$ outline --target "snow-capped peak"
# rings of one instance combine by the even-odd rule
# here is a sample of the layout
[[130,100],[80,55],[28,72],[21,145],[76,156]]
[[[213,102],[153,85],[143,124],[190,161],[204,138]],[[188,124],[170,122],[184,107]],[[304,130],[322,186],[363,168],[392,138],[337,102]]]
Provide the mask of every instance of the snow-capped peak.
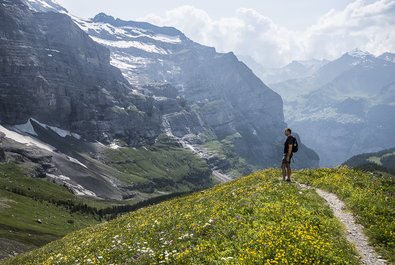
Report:
[[[73,20],[78,24],[80,28],[90,35],[91,38],[96,42],[118,51],[133,49],[138,50],[144,53],[160,55],[165,55],[172,54],[172,50],[174,47],[178,48],[183,45],[183,41],[187,39],[182,33],[174,28],[168,27],[159,27],[146,22],[124,21],[102,13],[89,20],[84,20],[74,16],[72,16]],[[118,68],[130,68],[125,61],[120,63],[114,57],[112,61]],[[113,56],[118,57],[113,54]]]
[[384,53],[377,58],[379,58],[389,62],[395,63],[395,53],[385,52],[387,53]]
[[367,57],[368,56],[374,56],[368,52],[360,50],[361,49],[355,49],[349,52],[347,52],[348,55],[353,57],[363,59]]
[[64,13],[68,13],[68,11],[58,3],[57,4],[56,0],[22,0],[32,11],[37,12],[51,12]]

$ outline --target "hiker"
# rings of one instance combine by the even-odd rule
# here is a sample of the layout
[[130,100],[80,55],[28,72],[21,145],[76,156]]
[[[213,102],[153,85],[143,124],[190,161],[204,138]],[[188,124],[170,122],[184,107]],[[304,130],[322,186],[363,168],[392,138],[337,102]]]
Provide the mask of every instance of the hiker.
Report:
[[290,128],[286,128],[284,132],[285,136],[287,137],[285,142],[284,145],[284,151],[281,168],[282,168],[282,175],[283,181],[287,181],[290,182],[291,180],[291,172],[292,174],[291,167],[291,161],[293,154],[293,152],[297,152],[298,146],[297,140],[292,135],[292,131]]

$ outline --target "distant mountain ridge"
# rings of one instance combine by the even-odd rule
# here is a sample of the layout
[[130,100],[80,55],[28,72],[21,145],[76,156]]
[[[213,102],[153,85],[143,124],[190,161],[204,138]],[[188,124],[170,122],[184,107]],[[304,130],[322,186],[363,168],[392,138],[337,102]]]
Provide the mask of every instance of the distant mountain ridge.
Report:
[[282,68],[278,69],[267,69],[263,75],[262,79],[270,85],[272,84],[291,79],[297,79],[310,76],[316,72],[320,68],[325,66],[330,61],[326,60],[321,60],[313,59],[311,60],[303,60],[299,61],[295,60],[289,64]]
[[237,55],[240,60],[247,64],[262,81],[269,85],[269,88],[273,84],[289,80],[298,79],[310,76],[321,67],[322,67],[330,61],[328,60],[320,60],[316,59],[306,60],[294,60],[290,63],[282,67],[278,68],[268,68],[263,66],[251,57],[246,55]]
[[395,63],[395,53],[386,52],[381,55],[377,57],[387,61]]
[[322,166],[334,166],[359,153],[378,151],[390,145],[395,145],[395,139],[392,132],[395,127],[395,122],[393,118],[395,114],[395,64],[391,61],[395,54],[387,53],[377,57],[369,53],[358,50],[355,50],[344,54],[337,59],[326,64],[309,77],[289,80],[270,86],[282,96],[285,102],[284,107],[286,120],[290,126],[297,130],[306,138],[307,144],[317,150],[322,160]]

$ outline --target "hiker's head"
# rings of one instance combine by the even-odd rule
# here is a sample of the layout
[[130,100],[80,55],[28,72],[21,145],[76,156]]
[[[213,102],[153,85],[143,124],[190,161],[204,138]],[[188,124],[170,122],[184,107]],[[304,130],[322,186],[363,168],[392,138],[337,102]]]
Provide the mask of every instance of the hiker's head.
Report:
[[284,131],[285,136],[287,136],[291,135],[292,131],[290,128],[286,128]]

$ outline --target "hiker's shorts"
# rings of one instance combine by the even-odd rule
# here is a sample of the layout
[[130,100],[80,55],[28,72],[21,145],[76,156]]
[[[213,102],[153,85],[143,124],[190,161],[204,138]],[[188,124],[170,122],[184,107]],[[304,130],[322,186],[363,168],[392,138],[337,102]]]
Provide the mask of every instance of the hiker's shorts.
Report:
[[286,154],[283,155],[282,164],[291,164],[291,162],[293,154],[290,155],[290,159],[288,162],[286,159]]

